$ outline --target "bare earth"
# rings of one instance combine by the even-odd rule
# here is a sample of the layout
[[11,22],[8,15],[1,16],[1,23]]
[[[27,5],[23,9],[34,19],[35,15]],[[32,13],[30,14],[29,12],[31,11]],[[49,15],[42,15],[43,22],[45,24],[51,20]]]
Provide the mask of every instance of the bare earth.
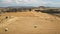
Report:
[[[16,13],[9,13],[1,14],[0,19],[0,23],[1,21],[0,26],[0,34],[60,34],[60,18],[56,16],[50,15],[51,14],[42,13],[38,12],[40,13],[36,12],[18,12]],[[4,18],[7,16],[10,16],[8,18]],[[6,32],[5,29],[8,28],[8,30]]]

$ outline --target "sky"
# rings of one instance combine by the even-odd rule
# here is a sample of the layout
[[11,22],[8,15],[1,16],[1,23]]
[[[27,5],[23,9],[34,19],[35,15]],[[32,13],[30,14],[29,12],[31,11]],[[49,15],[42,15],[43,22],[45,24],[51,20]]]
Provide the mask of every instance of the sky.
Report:
[[37,6],[35,7],[40,6],[41,6],[54,7],[60,7],[60,0],[0,0],[0,7],[4,7],[11,6]]

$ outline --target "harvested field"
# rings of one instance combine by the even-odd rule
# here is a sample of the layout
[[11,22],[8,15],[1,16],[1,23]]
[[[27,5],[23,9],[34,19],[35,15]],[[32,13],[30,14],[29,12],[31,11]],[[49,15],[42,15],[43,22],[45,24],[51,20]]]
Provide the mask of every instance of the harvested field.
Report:
[[[60,34],[60,18],[56,16],[53,15],[47,14],[46,13],[41,13],[41,12],[34,12],[34,11],[33,12],[17,12],[17,13],[4,13],[4,14],[1,14],[1,16],[0,16],[0,22],[2,22],[0,23],[0,34]],[[6,17],[9,17],[6,19]],[[3,20],[2,19],[3,19]],[[2,21],[1,20],[2,20]]]

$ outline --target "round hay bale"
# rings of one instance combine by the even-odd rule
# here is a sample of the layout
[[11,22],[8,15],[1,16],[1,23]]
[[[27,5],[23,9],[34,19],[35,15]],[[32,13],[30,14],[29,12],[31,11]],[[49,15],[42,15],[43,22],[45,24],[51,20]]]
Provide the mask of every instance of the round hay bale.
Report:
[[5,28],[5,31],[8,31],[8,28]]

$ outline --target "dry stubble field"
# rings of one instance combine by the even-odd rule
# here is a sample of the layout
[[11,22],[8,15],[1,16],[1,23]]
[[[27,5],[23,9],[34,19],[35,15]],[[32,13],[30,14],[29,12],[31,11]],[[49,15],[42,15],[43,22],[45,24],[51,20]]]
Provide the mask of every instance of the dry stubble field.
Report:
[[0,34],[60,34],[60,18],[56,16],[44,13],[38,12],[18,12],[16,13],[5,13],[0,15]]

